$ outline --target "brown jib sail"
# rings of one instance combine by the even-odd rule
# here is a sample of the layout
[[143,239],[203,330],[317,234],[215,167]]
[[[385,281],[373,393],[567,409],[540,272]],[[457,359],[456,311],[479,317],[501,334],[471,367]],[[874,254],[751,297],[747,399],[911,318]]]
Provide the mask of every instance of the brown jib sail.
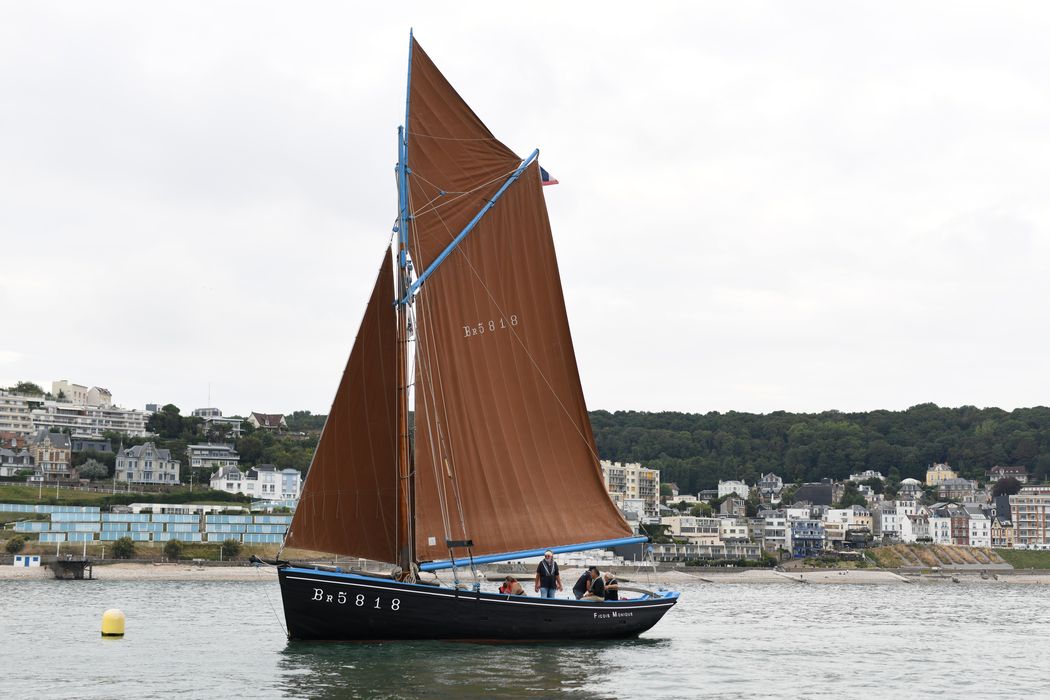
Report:
[[396,451],[397,429],[396,335],[395,314],[391,306],[395,291],[389,251],[385,256],[306,479],[301,497],[285,541],[288,546],[360,557],[387,562],[396,561],[397,495]]

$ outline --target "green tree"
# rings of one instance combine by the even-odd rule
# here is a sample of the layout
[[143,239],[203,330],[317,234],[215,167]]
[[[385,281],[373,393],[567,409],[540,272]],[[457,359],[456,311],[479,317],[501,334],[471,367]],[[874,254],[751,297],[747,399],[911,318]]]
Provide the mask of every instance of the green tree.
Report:
[[43,396],[45,393],[43,389],[38,385],[29,381],[19,381],[13,386],[8,388],[7,391],[17,394],[28,396]]
[[169,540],[164,546],[163,550],[166,558],[171,561],[177,561],[181,556],[183,549],[183,543],[178,540]]
[[113,556],[118,559],[130,559],[134,557],[135,553],[135,542],[129,537],[121,537],[113,543]]
[[880,494],[884,492],[886,484],[883,480],[876,477],[874,477],[861,482],[862,485],[869,486],[875,494]]
[[690,515],[697,517],[712,517],[713,513],[713,510],[709,504],[705,503],[699,503],[694,505],[690,511]]
[[112,452],[99,452],[92,450],[85,450],[77,452],[72,455],[72,466],[78,467],[91,460],[99,462],[105,465],[108,469],[111,475],[115,467],[116,454]]
[[241,549],[241,545],[237,540],[231,539],[225,539],[221,545],[221,551],[223,558],[228,560],[236,558],[240,553]]
[[855,505],[866,506],[866,499],[858,490],[858,485],[854,482],[847,482],[845,486],[844,492],[842,497],[836,506],[838,508],[847,508]]
[[1010,477],[1004,477],[996,482],[992,490],[992,496],[997,497],[1003,495],[1014,495],[1020,492],[1021,484],[1016,478]]
[[25,548],[25,539],[21,536],[12,538],[6,543],[5,548],[8,553],[14,555],[19,553]]
[[77,469],[80,476],[91,480],[106,479],[109,475],[109,469],[105,464],[93,459],[88,459]]

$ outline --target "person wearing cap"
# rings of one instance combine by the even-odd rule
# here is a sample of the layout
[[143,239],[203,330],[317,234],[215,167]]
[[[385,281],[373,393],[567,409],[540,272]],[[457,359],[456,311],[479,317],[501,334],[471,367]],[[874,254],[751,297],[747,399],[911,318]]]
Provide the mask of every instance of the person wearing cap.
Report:
[[535,580],[535,590],[540,593],[540,597],[545,598],[556,598],[556,592],[562,590],[562,586],[558,564],[554,560],[552,550],[547,550],[537,568]]
[[588,571],[590,578],[590,585],[587,593],[580,599],[584,601],[601,602],[605,600],[604,596],[605,592],[603,579],[597,566],[589,566]]

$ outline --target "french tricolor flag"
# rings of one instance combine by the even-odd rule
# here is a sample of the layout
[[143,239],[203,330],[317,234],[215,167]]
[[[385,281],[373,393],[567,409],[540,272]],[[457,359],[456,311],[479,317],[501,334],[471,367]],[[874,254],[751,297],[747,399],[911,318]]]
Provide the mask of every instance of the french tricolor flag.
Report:
[[541,166],[540,169],[541,178],[541,182],[542,186],[553,185],[559,184],[559,181],[557,179],[553,179],[547,171]]

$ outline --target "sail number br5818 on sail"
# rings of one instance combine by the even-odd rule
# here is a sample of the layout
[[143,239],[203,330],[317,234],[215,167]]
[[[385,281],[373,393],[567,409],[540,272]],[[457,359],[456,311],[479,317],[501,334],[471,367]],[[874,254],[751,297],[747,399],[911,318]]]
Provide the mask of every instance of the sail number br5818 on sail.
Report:
[[482,335],[487,332],[494,332],[518,325],[518,316],[513,314],[506,318],[491,319],[486,322],[482,321],[472,325],[468,324],[463,324],[464,337],[469,337]]

